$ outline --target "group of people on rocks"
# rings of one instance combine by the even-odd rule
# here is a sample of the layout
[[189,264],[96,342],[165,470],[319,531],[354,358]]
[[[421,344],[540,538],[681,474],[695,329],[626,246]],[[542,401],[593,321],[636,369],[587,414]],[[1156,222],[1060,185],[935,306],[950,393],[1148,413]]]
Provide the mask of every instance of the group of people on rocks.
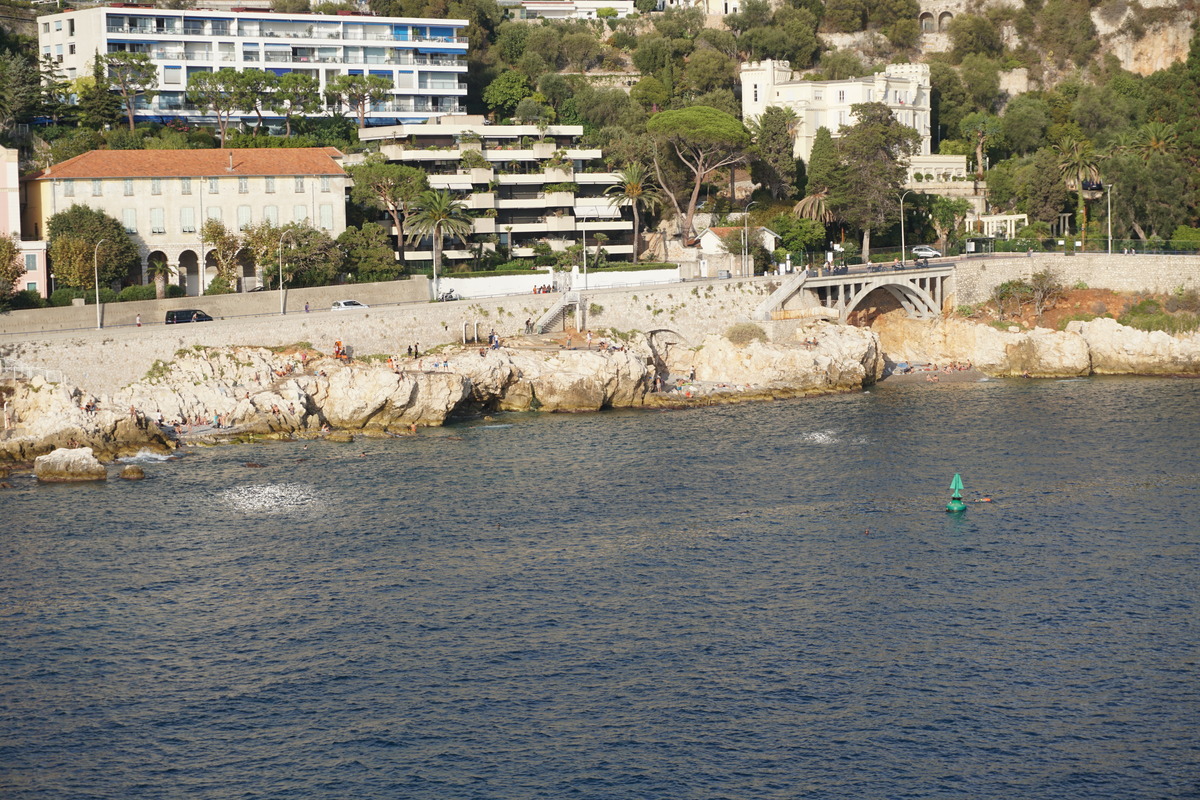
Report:
[[552,286],[548,285],[542,285],[540,286],[535,286],[533,290],[533,294],[540,294],[551,293],[555,290]]

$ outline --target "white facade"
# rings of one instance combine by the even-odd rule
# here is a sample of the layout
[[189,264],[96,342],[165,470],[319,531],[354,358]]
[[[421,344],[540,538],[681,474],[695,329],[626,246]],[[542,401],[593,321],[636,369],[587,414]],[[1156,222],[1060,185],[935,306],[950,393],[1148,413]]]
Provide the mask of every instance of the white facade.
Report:
[[[443,256],[450,260],[471,259],[478,244],[486,250],[509,247],[514,258],[535,256],[534,246],[543,242],[557,252],[583,240],[593,254],[603,233],[603,249],[613,257],[628,258],[633,250],[632,211],[612,204],[603,191],[618,182],[618,175],[596,165],[602,155],[600,150],[577,147],[576,141],[583,133],[582,126],[486,125],[482,117],[461,115],[434,120],[427,124],[360,129],[360,140],[379,142],[379,151],[392,161],[426,170],[431,187],[456,192],[474,215],[474,235],[468,245],[447,241]],[[408,261],[428,261],[433,257],[429,248],[405,249]]]
[[[234,234],[265,221],[281,227],[293,222],[306,223],[336,238],[345,230],[347,176],[340,165],[341,153],[333,148],[264,148],[260,149],[91,151],[53,166],[27,180],[26,227],[45,232],[50,217],[77,204],[97,209],[120,221],[138,247],[142,260],[142,274],[127,276],[131,283],[146,283],[148,262],[161,259],[176,269],[180,283],[190,295],[201,294],[216,273],[209,245],[201,240],[200,230],[207,219],[218,219]],[[246,256],[242,260],[242,291],[261,285],[262,270]]]
[[741,0],[658,0],[656,10],[663,11],[672,8],[679,8],[683,9],[697,7],[702,8],[707,16],[722,16],[740,12]]
[[17,150],[0,147],[0,236],[11,237],[20,241],[19,259],[25,270],[14,284],[13,291],[31,290],[44,297],[49,295],[49,284],[45,241],[24,241],[21,225],[21,192]]
[[579,19],[599,19],[597,12],[601,9],[608,8],[616,11],[616,18],[623,18],[636,11],[634,0],[521,0],[521,16],[525,19],[545,19],[556,20]]
[[888,106],[899,122],[915,129],[921,135],[919,155],[931,154],[931,85],[929,67],[925,64],[890,64],[882,73],[843,81],[810,81],[797,79],[788,62],[768,60],[744,64],[741,72],[743,117],[747,122],[758,117],[770,106],[793,109],[798,119],[794,143],[794,156],[808,160],[817,129],[827,127],[834,138],[839,138],[841,128],[855,124],[852,105],[878,101]]
[[[185,92],[190,76],[201,71],[259,69],[275,73],[302,72],[318,80],[322,97],[330,81],[342,74],[384,75],[394,84],[392,97],[374,106],[366,117],[372,125],[422,121],[432,115],[459,112],[468,89],[460,79],[467,72],[466,20],[374,17],[353,15],[278,14],[262,11],[163,10],[150,7],[96,7],[37,17],[40,53],[57,64],[67,80],[90,75],[95,53],[132,52],[148,54],[158,69],[158,95],[148,103],[139,97],[137,117],[144,120],[207,119],[186,101]],[[253,123],[258,118],[249,109],[235,119]],[[266,119],[279,119],[265,111]]]

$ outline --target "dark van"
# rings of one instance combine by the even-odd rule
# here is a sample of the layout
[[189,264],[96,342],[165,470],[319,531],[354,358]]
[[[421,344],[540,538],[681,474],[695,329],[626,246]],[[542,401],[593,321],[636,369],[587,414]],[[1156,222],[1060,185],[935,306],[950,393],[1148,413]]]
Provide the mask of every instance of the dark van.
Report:
[[191,309],[180,309],[166,311],[165,324],[172,324],[194,322],[213,321],[213,318],[201,310]]

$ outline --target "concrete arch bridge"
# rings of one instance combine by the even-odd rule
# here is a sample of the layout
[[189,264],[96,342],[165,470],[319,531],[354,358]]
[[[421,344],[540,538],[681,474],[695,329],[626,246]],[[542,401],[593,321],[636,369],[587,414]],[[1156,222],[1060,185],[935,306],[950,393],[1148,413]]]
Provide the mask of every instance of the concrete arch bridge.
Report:
[[820,276],[803,272],[791,276],[756,309],[754,317],[763,320],[812,317],[834,319],[845,325],[851,315],[873,291],[882,290],[889,294],[914,318],[939,317],[953,274],[953,264],[947,263],[894,270],[890,267],[871,271],[865,266],[853,268],[846,274]]

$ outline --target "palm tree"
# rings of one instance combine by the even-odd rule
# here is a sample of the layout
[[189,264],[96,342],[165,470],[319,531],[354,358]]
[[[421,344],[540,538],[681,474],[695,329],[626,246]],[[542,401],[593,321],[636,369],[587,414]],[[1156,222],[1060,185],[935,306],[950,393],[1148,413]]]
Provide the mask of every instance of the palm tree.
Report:
[[156,299],[161,300],[165,298],[167,282],[170,276],[174,274],[176,270],[164,259],[155,258],[148,262],[148,275],[153,279],[155,287]]
[[653,211],[662,206],[663,198],[659,189],[655,186],[646,169],[640,163],[632,163],[618,174],[618,183],[607,188],[604,193],[610,196],[610,205],[629,205],[633,210],[634,242],[632,261],[636,265],[641,248],[640,227],[640,210]]
[[1169,155],[1176,151],[1178,143],[1178,134],[1174,125],[1158,122],[1148,122],[1138,130],[1134,149],[1140,152],[1144,161],[1149,161],[1153,155]]
[[827,225],[834,221],[834,215],[828,206],[829,189],[825,188],[820,189],[808,195],[795,204],[793,212],[796,216],[817,221]]
[[1078,202],[1079,233],[1086,239],[1087,227],[1087,213],[1084,183],[1098,181],[1100,176],[1099,167],[1100,157],[1090,140],[1068,133],[1052,146],[1060,174],[1064,179],[1068,189],[1077,192]]
[[464,204],[447,190],[430,190],[423,193],[417,198],[415,211],[410,216],[410,242],[414,243],[425,235],[431,235],[433,242],[433,272],[434,296],[438,296],[438,274],[441,264],[443,238],[447,234],[464,241],[473,228],[472,221]]

